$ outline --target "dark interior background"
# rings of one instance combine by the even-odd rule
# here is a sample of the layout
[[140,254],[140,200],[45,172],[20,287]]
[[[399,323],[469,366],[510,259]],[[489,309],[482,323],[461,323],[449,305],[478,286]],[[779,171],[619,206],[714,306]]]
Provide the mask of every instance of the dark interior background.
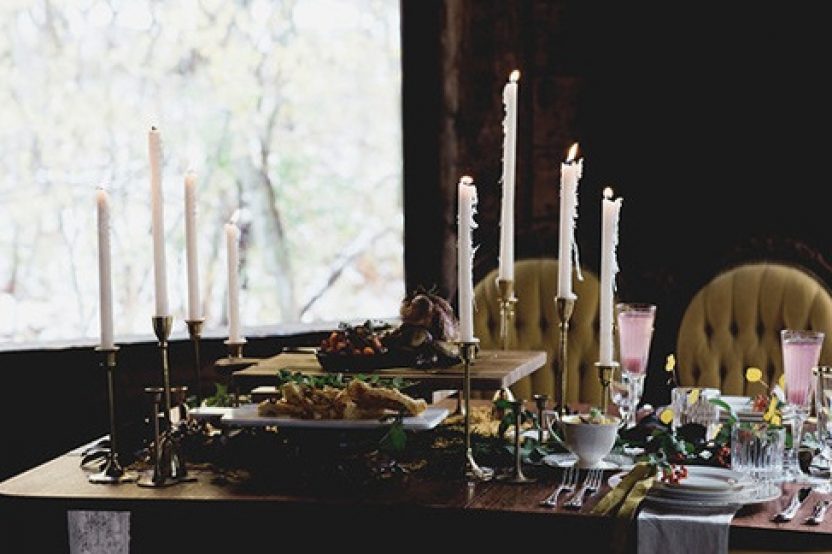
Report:
[[[519,91],[517,206],[518,257],[557,255],[559,167],[570,145],[577,140],[584,158],[584,176],[579,185],[579,214],[576,233],[583,267],[599,272],[601,190],[610,185],[623,199],[620,226],[618,296],[621,300],[654,302],[658,310],[646,399],[660,403],[668,398],[661,371],[666,354],[673,352],[681,313],[698,288],[724,268],[752,258],[799,262],[830,283],[828,215],[831,196],[827,182],[830,86],[822,71],[830,45],[819,7],[809,4],[620,2],[512,0],[403,1],[406,168],[406,246],[409,286],[428,280],[455,296],[455,193],[460,175],[474,175],[480,199],[476,280],[497,266],[501,190],[502,88],[512,68],[522,71]],[[413,270],[416,258],[429,261]]]
[[[584,266],[598,272],[601,190],[610,185],[623,199],[619,254],[619,298],[657,303],[658,313],[652,355],[647,400],[661,403],[667,392],[660,381],[665,353],[673,352],[680,314],[697,289],[720,270],[738,261],[767,258],[801,262],[830,283],[829,168],[829,85],[825,74],[831,45],[821,4],[603,2],[550,0],[401,0],[402,19],[405,177],[405,262],[408,288],[436,285],[447,297],[455,298],[455,185],[462,174],[474,175],[480,199],[476,279],[497,266],[502,130],[501,89],[511,69],[520,69],[517,205],[517,257],[557,256],[559,165],[572,142],[579,141],[586,170],[580,184],[577,235]],[[0,458],[0,480],[107,432],[105,380],[91,346],[0,352],[6,414]],[[160,381],[155,343],[124,344],[119,359],[119,424],[134,430],[148,409],[141,389]],[[285,334],[278,328],[269,336],[251,339],[246,354],[260,357],[276,353],[283,344],[316,344],[318,333]],[[180,339],[172,345],[173,382],[193,384],[189,343]],[[203,358],[207,367],[225,352],[220,337],[205,341]],[[205,367],[208,379],[222,379]]]

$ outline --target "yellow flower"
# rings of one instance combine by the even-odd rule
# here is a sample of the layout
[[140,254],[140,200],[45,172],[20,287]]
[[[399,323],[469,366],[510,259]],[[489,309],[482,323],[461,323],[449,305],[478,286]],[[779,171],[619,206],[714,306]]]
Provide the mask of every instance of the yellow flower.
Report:
[[778,385],[781,389],[785,389],[785,377],[782,373],[778,380]]
[[670,408],[665,408],[660,415],[660,421],[668,426],[672,422],[674,417],[674,411]]
[[696,388],[694,388],[689,392],[688,397],[688,404],[691,405],[695,404],[698,402],[700,395],[700,389]]
[[750,382],[760,382],[762,377],[762,372],[759,368],[755,367],[749,367],[746,371],[746,380]]
[[665,369],[668,372],[673,372],[675,368],[676,362],[674,354],[670,353],[666,358],[666,362]]
[[778,411],[778,399],[773,395],[769,398],[769,403],[766,411],[763,416],[763,420],[775,425],[779,425],[779,423],[775,423],[775,419],[779,422],[781,418]]

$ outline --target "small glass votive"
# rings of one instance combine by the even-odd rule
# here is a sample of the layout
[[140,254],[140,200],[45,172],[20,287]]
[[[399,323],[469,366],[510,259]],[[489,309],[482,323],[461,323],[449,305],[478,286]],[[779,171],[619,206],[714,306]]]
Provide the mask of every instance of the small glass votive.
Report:
[[[718,389],[714,388],[686,387],[676,387],[671,390],[671,406],[673,413],[672,430],[676,430],[681,426],[691,423],[696,423],[704,426],[707,430],[707,438],[712,438],[718,428],[719,420],[719,407],[709,400],[719,398],[720,393]],[[694,400],[691,394],[694,389],[698,389],[699,393]]]
[[769,482],[773,481],[782,474],[784,460],[785,428],[772,426],[766,423],[756,423],[743,422],[734,424],[731,431],[731,468],[747,475],[758,481]]

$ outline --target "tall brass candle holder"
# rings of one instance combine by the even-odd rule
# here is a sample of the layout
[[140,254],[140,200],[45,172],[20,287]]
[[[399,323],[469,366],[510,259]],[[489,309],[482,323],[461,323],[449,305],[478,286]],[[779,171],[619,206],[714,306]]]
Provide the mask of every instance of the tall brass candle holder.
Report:
[[194,358],[194,366],[196,381],[196,392],[197,406],[202,406],[202,390],[200,348],[201,336],[204,323],[204,319],[186,320],[189,337],[193,346]]
[[116,423],[115,396],[115,377],[117,345],[109,348],[97,347],[96,351],[104,355],[101,365],[106,367],[110,434],[110,447],[102,470],[98,473],[89,476],[88,482],[98,484],[115,484],[134,481],[138,478],[135,474],[125,471],[120,464],[118,456],[118,445]]
[[465,476],[469,479],[479,481],[487,481],[492,479],[494,474],[493,469],[487,467],[479,466],[474,458],[471,443],[471,430],[470,419],[471,413],[470,406],[471,386],[470,367],[475,359],[478,349],[479,341],[475,339],[471,341],[461,341],[458,343],[460,356],[463,362],[464,427],[465,451]]
[[561,416],[566,415],[567,369],[567,351],[569,323],[574,310],[575,297],[566,298],[558,297],[555,300],[557,313],[559,320],[559,327],[560,333],[557,366],[555,372],[555,402],[558,410]]
[[[229,359],[243,359],[243,348],[247,341],[244,337],[240,339],[235,341],[229,339],[223,342],[226,345]],[[235,407],[239,407],[239,391],[236,384],[233,379],[233,373],[230,378],[231,379],[232,397],[232,405]]]
[[522,400],[511,400],[510,405],[514,418],[514,445],[515,461],[513,471],[509,474],[501,475],[498,479],[508,483],[517,484],[535,483],[536,479],[525,476],[522,470],[521,443],[521,415],[523,403]]
[[158,425],[158,416],[154,414],[154,468],[151,475],[146,475],[139,479],[138,486],[149,487],[163,487],[182,482],[188,480],[184,459],[181,454],[180,449],[179,439],[175,434],[171,418],[172,409],[169,362],[169,345],[168,341],[171,333],[173,320],[172,316],[154,316],[152,320],[154,332],[157,338],[160,351],[163,381],[161,390],[155,389],[146,389],[147,392],[151,392],[157,395],[154,402],[154,409],[158,411],[159,399],[163,402],[164,412],[163,416],[164,428],[160,431]]
[[538,421],[538,443],[542,445],[544,442],[544,428],[543,413],[546,408],[546,404],[548,400],[548,396],[544,394],[534,394],[533,397],[537,409]]
[[602,413],[606,415],[608,410],[610,393],[609,389],[612,378],[615,371],[619,366],[618,362],[613,361],[607,364],[604,364],[600,362],[596,362],[595,365],[598,370],[598,375],[602,390],[601,407]]
[[515,310],[515,305],[517,302],[514,292],[514,280],[499,279],[496,281],[499,295],[500,315],[500,337],[503,350],[509,350],[511,345],[511,330],[514,326]]

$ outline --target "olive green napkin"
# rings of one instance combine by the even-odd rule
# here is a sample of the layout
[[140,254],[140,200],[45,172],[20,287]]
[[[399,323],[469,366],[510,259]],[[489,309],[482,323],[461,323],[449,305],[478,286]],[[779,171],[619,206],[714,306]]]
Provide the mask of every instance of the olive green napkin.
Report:
[[607,493],[592,509],[592,513],[604,515],[611,515],[621,518],[632,519],[639,505],[646,495],[652,485],[656,475],[656,469],[654,465],[644,462],[638,462],[633,469],[621,478],[620,482]]

